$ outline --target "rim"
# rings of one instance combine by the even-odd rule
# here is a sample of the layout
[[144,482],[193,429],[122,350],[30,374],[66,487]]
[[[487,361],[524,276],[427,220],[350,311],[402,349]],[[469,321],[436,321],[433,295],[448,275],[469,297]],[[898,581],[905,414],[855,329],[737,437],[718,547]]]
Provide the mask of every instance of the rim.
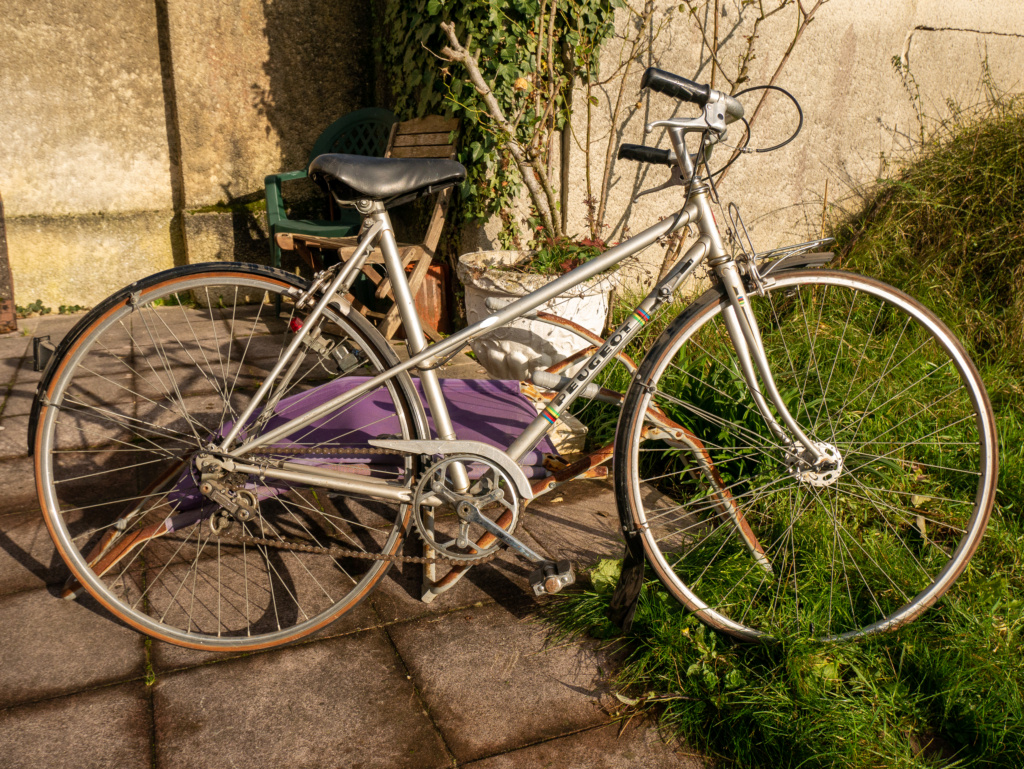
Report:
[[[43,450],[45,444],[56,439],[54,423],[61,409],[44,406],[41,425],[36,437],[37,488],[44,507],[46,523],[66,562],[87,590],[102,604],[136,628],[156,637],[181,645],[195,648],[228,647],[240,650],[262,648],[286,642],[308,634],[329,623],[359,603],[383,576],[390,564],[386,561],[374,561],[341,598],[313,615],[275,631],[252,636],[202,635],[164,624],[143,611],[121,602],[102,579],[96,576],[72,535],[65,517],[69,511],[62,508],[53,483],[43,483],[42,478],[54,478],[54,460],[50,451]],[[239,271],[205,272],[200,271],[182,276],[154,277],[151,284],[139,290],[137,297],[146,302],[162,297],[210,285],[212,280],[225,279],[234,285],[246,285],[257,291],[285,291],[296,288],[281,278]],[[139,299],[129,298],[118,303],[92,323],[88,330],[72,347],[51,380],[47,395],[53,402],[61,404],[68,388],[78,380],[76,367],[102,339],[104,332],[133,311],[132,304],[139,305]],[[400,547],[410,513],[409,506],[403,505],[386,538],[380,546],[381,552],[392,553]],[[383,368],[391,363],[385,359],[377,359],[386,352],[376,350],[373,342],[363,337],[356,327],[349,323],[341,326],[366,352],[370,363]],[[415,417],[402,412],[404,400],[395,383],[389,383],[387,391],[395,405],[404,432],[416,432]],[[71,378],[62,376],[70,370]],[[197,575],[199,559],[196,555]]]

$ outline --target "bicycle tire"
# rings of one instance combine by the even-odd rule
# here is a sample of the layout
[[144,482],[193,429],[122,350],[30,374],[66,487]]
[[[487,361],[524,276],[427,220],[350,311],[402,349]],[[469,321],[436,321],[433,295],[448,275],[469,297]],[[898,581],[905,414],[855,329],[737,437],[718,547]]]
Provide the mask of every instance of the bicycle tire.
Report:
[[[193,460],[197,450],[223,435],[282,353],[303,314],[295,310],[295,301],[308,287],[308,281],[276,268],[241,263],[214,263],[175,268],[141,280],[108,298],[70,332],[39,388],[33,449],[40,504],[52,539],[72,574],[66,592],[82,586],[120,620],[158,639],[197,649],[253,650],[288,643],[328,625],[356,606],[384,576],[391,562],[330,555],[332,545],[387,556],[399,552],[412,510],[409,505],[365,501],[316,486],[249,475],[229,478],[231,488],[252,493],[257,511],[249,522],[218,517],[214,505],[200,495]],[[320,348],[299,347],[295,374],[268,423],[246,427],[252,435],[271,428],[328,386],[344,385],[343,376],[371,376],[399,362],[391,346],[367,321],[344,304],[332,303],[318,324]],[[415,457],[385,458],[383,468],[350,455],[353,448],[366,448],[364,434],[341,428],[346,412],[367,406],[361,399],[264,449],[259,460],[285,459],[310,464],[349,462],[367,472],[411,484],[416,473]],[[410,376],[402,374],[368,394],[379,413],[375,429],[407,438],[425,437],[426,420]],[[260,538],[315,547],[317,553],[245,542]],[[171,530],[159,533],[161,522],[173,519]]]
[[[998,470],[997,438],[991,406],[979,374],[956,338],[928,308],[881,281],[827,269],[776,272],[764,298],[751,291],[748,299],[758,321],[772,373],[790,411],[815,443],[833,446],[843,462],[834,473],[805,473],[768,430],[746,387],[724,324],[725,293],[713,287],[678,316],[650,350],[629,390],[618,427],[615,460],[615,487],[624,530],[638,534],[648,562],[670,594],[709,626],[746,642],[796,636],[838,641],[888,631],[914,620],[945,593],[977,548],[992,509]],[[656,404],[701,441],[721,480],[716,482],[693,447],[643,439],[645,409]]]

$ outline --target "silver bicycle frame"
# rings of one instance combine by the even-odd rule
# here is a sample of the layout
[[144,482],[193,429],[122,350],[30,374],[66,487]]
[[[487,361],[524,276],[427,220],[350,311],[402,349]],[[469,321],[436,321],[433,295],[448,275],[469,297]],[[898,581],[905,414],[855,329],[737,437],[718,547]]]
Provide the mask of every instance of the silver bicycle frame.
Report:
[[[710,195],[706,187],[692,186],[683,209],[480,321],[430,346],[426,343],[386,209],[380,202],[365,206],[367,227],[353,256],[339,269],[282,356],[219,447],[226,456],[222,463],[225,469],[285,480],[314,482],[335,490],[402,502],[411,501],[410,488],[397,483],[286,462],[248,463],[244,457],[254,449],[277,441],[356,400],[401,373],[416,369],[440,440],[457,440],[434,365],[473,339],[524,315],[568,290],[613,267],[652,244],[689,225],[696,225],[700,237],[571,380],[565,383],[547,407],[506,450],[507,456],[516,463],[537,445],[561,414],[615,355],[623,349],[685,280],[705,261],[713,268],[729,299],[723,311],[727,329],[740,360],[743,376],[760,413],[773,433],[786,448],[799,444],[813,463],[827,459],[789,413],[775,385],[737,263],[724,246],[711,209]],[[344,292],[368,255],[375,247],[381,250],[411,351],[409,359],[266,433],[233,445],[242,428],[271,390],[309,330],[332,302],[347,308]],[[666,121],[683,178],[693,178],[693,162],[686,149],[685,133],[705,126],[692,121]],[[459,491],[468,488],[468,477],[462,464],[453,463],[453,483]],[[783,424],[778,423],[770,406],[774,406]]]

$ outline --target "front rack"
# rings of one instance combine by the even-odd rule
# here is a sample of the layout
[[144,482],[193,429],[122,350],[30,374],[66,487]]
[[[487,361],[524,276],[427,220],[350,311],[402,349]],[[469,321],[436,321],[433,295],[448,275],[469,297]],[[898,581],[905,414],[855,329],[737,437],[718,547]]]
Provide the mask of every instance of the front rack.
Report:
[[728,213],[734,236],[748,263],[753,264],[770,262],[761,274],[762,277],[768,274],[772,269],[783,258],[804,253],[833,242],[834,238],[821,238],[797,244],[785,246],[758,253],[754,247],[736,204],[731,202],[729,206]]

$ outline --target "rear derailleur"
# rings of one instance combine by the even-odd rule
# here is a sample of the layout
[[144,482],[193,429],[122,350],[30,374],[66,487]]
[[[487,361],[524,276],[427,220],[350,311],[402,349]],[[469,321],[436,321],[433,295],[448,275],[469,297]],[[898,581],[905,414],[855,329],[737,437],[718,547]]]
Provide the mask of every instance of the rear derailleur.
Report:
[[258,499],[253,491],[243,488],[244,483],[248,476],[243,473],[228,473],[206,472],[200,477],[199,492],[219,507],[209,518],[209,525],[214,534],[220,535],[226,532],[234,521],[245,522],[251,521],[258,513]]

